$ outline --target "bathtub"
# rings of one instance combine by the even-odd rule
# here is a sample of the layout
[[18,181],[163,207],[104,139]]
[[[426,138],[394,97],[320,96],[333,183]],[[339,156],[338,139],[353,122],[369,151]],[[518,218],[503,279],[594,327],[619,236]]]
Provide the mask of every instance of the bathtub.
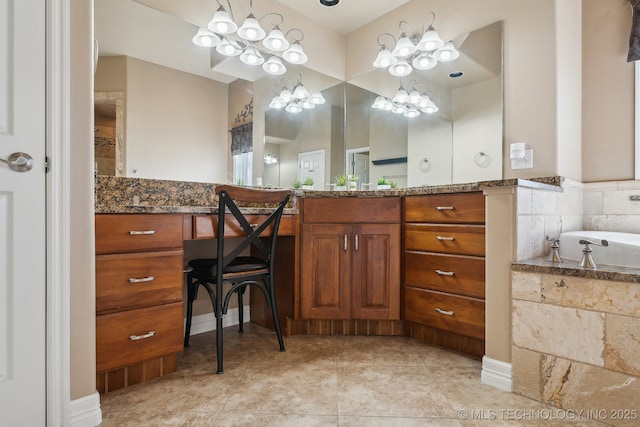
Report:
[[593,259],[596,265],[609,265],[640,268],[640,234],[618,232],[598,231],[574,231],[562,233],[560,237],[560,255],[563,259],[579,261],[582,259],[582,250],[585,246],[578,243],[581,240],[588,240],[599,243],[602,240],[607,240],[610,246],[606,247],[591,245]]

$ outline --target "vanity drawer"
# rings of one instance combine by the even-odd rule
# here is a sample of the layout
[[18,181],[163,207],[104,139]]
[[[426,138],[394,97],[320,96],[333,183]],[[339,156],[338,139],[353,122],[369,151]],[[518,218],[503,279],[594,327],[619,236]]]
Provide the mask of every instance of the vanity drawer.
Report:
[[430,252],[464,254],[468,255],[485,256],[485,227],[482,225],[452,225],[430,224],[406,224],[405,229],[405,249]]
[[181,248],[183,244],[183,230],[182,215],[152,214],[100,214],[95,217],[96,249],[96,254],[131,252],[145,250],[158,250],[172,248]]
[[180,301],[182,297],[183,275],[183,250],[178,251],[101,255],[96,256],[96,312],[101,313],[109,311],[161,304]]
[[[193,215],[193,239],[213,239],[217,237],[218,217],[216,213],[211,215]],[[278,235],[295,235],[295,222],[296,220],[294,215],[283,215],[281,218]],[[236,219],[229,215],[225,219],[226,235],[230,237],[237,236],[246,236]],[[245,215],[250,224],[259,224],[268,218],[268,215],[260,215]],[[268,228],[263,235],[266,236],[271,235],[271,231]]]
[[133,310],[112,314],[97,316],[96,321],[96,372],[102,372],[107,371],[149,359],[183,351],[183,302]]
[[479,299],[410,287],[405,287],[405,320],[466,336],[485,340],[485,302]]
[[460,193],[424,196],[407,196],[405,199],[405,222],[411,222],[459,223],[466,223],[485,224],[485,202],[483,193],[478,192],[476,193]]
[[303,223],[399,223],[401,220],[401,207],[400,198],[396,197],[374,197],[350,198],[340,197],[338,198],[311,198],[303,199],[304,206],[303,209]]
[[404,259],[405,265],[405,285],[415,287],[436,290],[481,298],[485,298],[485,262],[484,258],[457,255],[445,255],[412,251],[406,251]]

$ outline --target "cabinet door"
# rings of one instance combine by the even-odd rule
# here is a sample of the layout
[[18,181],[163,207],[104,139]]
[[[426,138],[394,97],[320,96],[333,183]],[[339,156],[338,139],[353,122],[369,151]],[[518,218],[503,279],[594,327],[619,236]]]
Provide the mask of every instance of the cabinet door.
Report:
[[382,319],[395,320],[400,319],[400,224],[360,224],[353,226],[352,231],[353,253],[351,279],[351,319]]
[[304,319],[350,319],[350,288],[349,284],[351,256],[351,226],[342,224],[304,224],[302,230],[301,303],[301,314]]

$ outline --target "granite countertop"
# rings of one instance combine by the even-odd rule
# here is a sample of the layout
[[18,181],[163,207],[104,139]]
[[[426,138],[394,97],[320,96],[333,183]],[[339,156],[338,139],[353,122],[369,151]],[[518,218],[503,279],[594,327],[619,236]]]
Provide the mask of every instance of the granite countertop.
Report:
[[569,260],[564,260],[560,263],[555,263],[547,261],[546,257],[520,261],[512,263],[512,270],[522,272],[540,273],[578,277],[590,279],[604,280],[635,283],[640,284],[640,269],[636,268],[624,267],[608,265],[600,265],[595,269],[579,267],[579,261]]
[[[95,213],[105,213],[114,214],[135,213],[212,214],[217,213],[217,198],[214,183],[204,183],[104,176],[97,176],[95,183]],[[562,177],[552,177],[529,179],[510,179],[460,184],[400,188],[387,190],[345,191],[292,190],[294,196],[285,210],[285,214],[298,214],[297,198],[358,197],[382,197],[474,192],[487,188],[517,186],[542,189],[550,191],[561,191]],[[264,208],[254,205],[241,207],[245,213],[261,214],[266,212]]]

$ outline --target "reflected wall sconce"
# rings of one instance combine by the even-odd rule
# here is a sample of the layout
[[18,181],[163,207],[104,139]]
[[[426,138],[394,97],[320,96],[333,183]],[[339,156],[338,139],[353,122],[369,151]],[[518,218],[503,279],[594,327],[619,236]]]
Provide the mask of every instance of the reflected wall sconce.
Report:
[[[281,83],[280,90],[274,96],[269,105],[270,108],[276,109],[280,109],[284,108],[287,112],[295,114],[299,113],[306,109],[312,109],[321,104],[326,102],[324,98],[320,92],[316,92],[310,93],[302,83],[302,78],[300,73],[295,87],[289,80],[283,79]],[[288,81],[289,86],[285,85]]]
[[392,99],[381,96],[377,96],[372,106],[374,108],[389,111],[410,118],[419,117],[421,112],[432,114],[439,110],[436,104],[428,95],[426,90],[420,92],[417,87],[424,86],[426,89],[426,85],[418,84],[414,79],[407,87],[411,90],[406,90],[403,86],[402,81],[400,81],[400,86]]
[[[291,64],[304,64],[308,59],[300,43],[304,38],[304,34],[301,29],[293,28],[285,33],[279,28],[284,20],[282,15],[274,12],[268,13],[258,20],[253,13],[253,0],[250,0],[250,12],[240,26],[236,24],[231,5],[230,0],[226,0],[226,9],[221,0],[217,0],[219,7],[206,27],[200,27],[192,40],[195,45],[206,48],[215,48],[218,53],[225,56],[238,56],[243,63],[254,66],[262,65],[265,72],[274,75],[280,75],[286,73],[286,68],[278,54]],[[276,16],[280,18],[279,22],[267,33],[261,26],[262,21],[269,16]],[[293,32],[292,43],[286,38]]]
[[[377,42],[380,47],[378,54],[372,65],[377,68],[387,68],[390,74],[397,77],[403,77],[411,74],[414,68],[420,70],[428,70],[434,68],[438,62],[448,62],[453,61],[459,57],[459,52],[451,41],[443,41],[433,26],[435,19],[435,12],[430,12],[424,19],[422,33],[414,35],[409,24],[405,21],[400,21],[399,28],[401,33],[398,39],[389,33],[383,33],[378,36]],[[392,50],[381,40],[384,36],[388,36],[394,41]],[[427,27],[426,23],[429,17],[432,21]]]

